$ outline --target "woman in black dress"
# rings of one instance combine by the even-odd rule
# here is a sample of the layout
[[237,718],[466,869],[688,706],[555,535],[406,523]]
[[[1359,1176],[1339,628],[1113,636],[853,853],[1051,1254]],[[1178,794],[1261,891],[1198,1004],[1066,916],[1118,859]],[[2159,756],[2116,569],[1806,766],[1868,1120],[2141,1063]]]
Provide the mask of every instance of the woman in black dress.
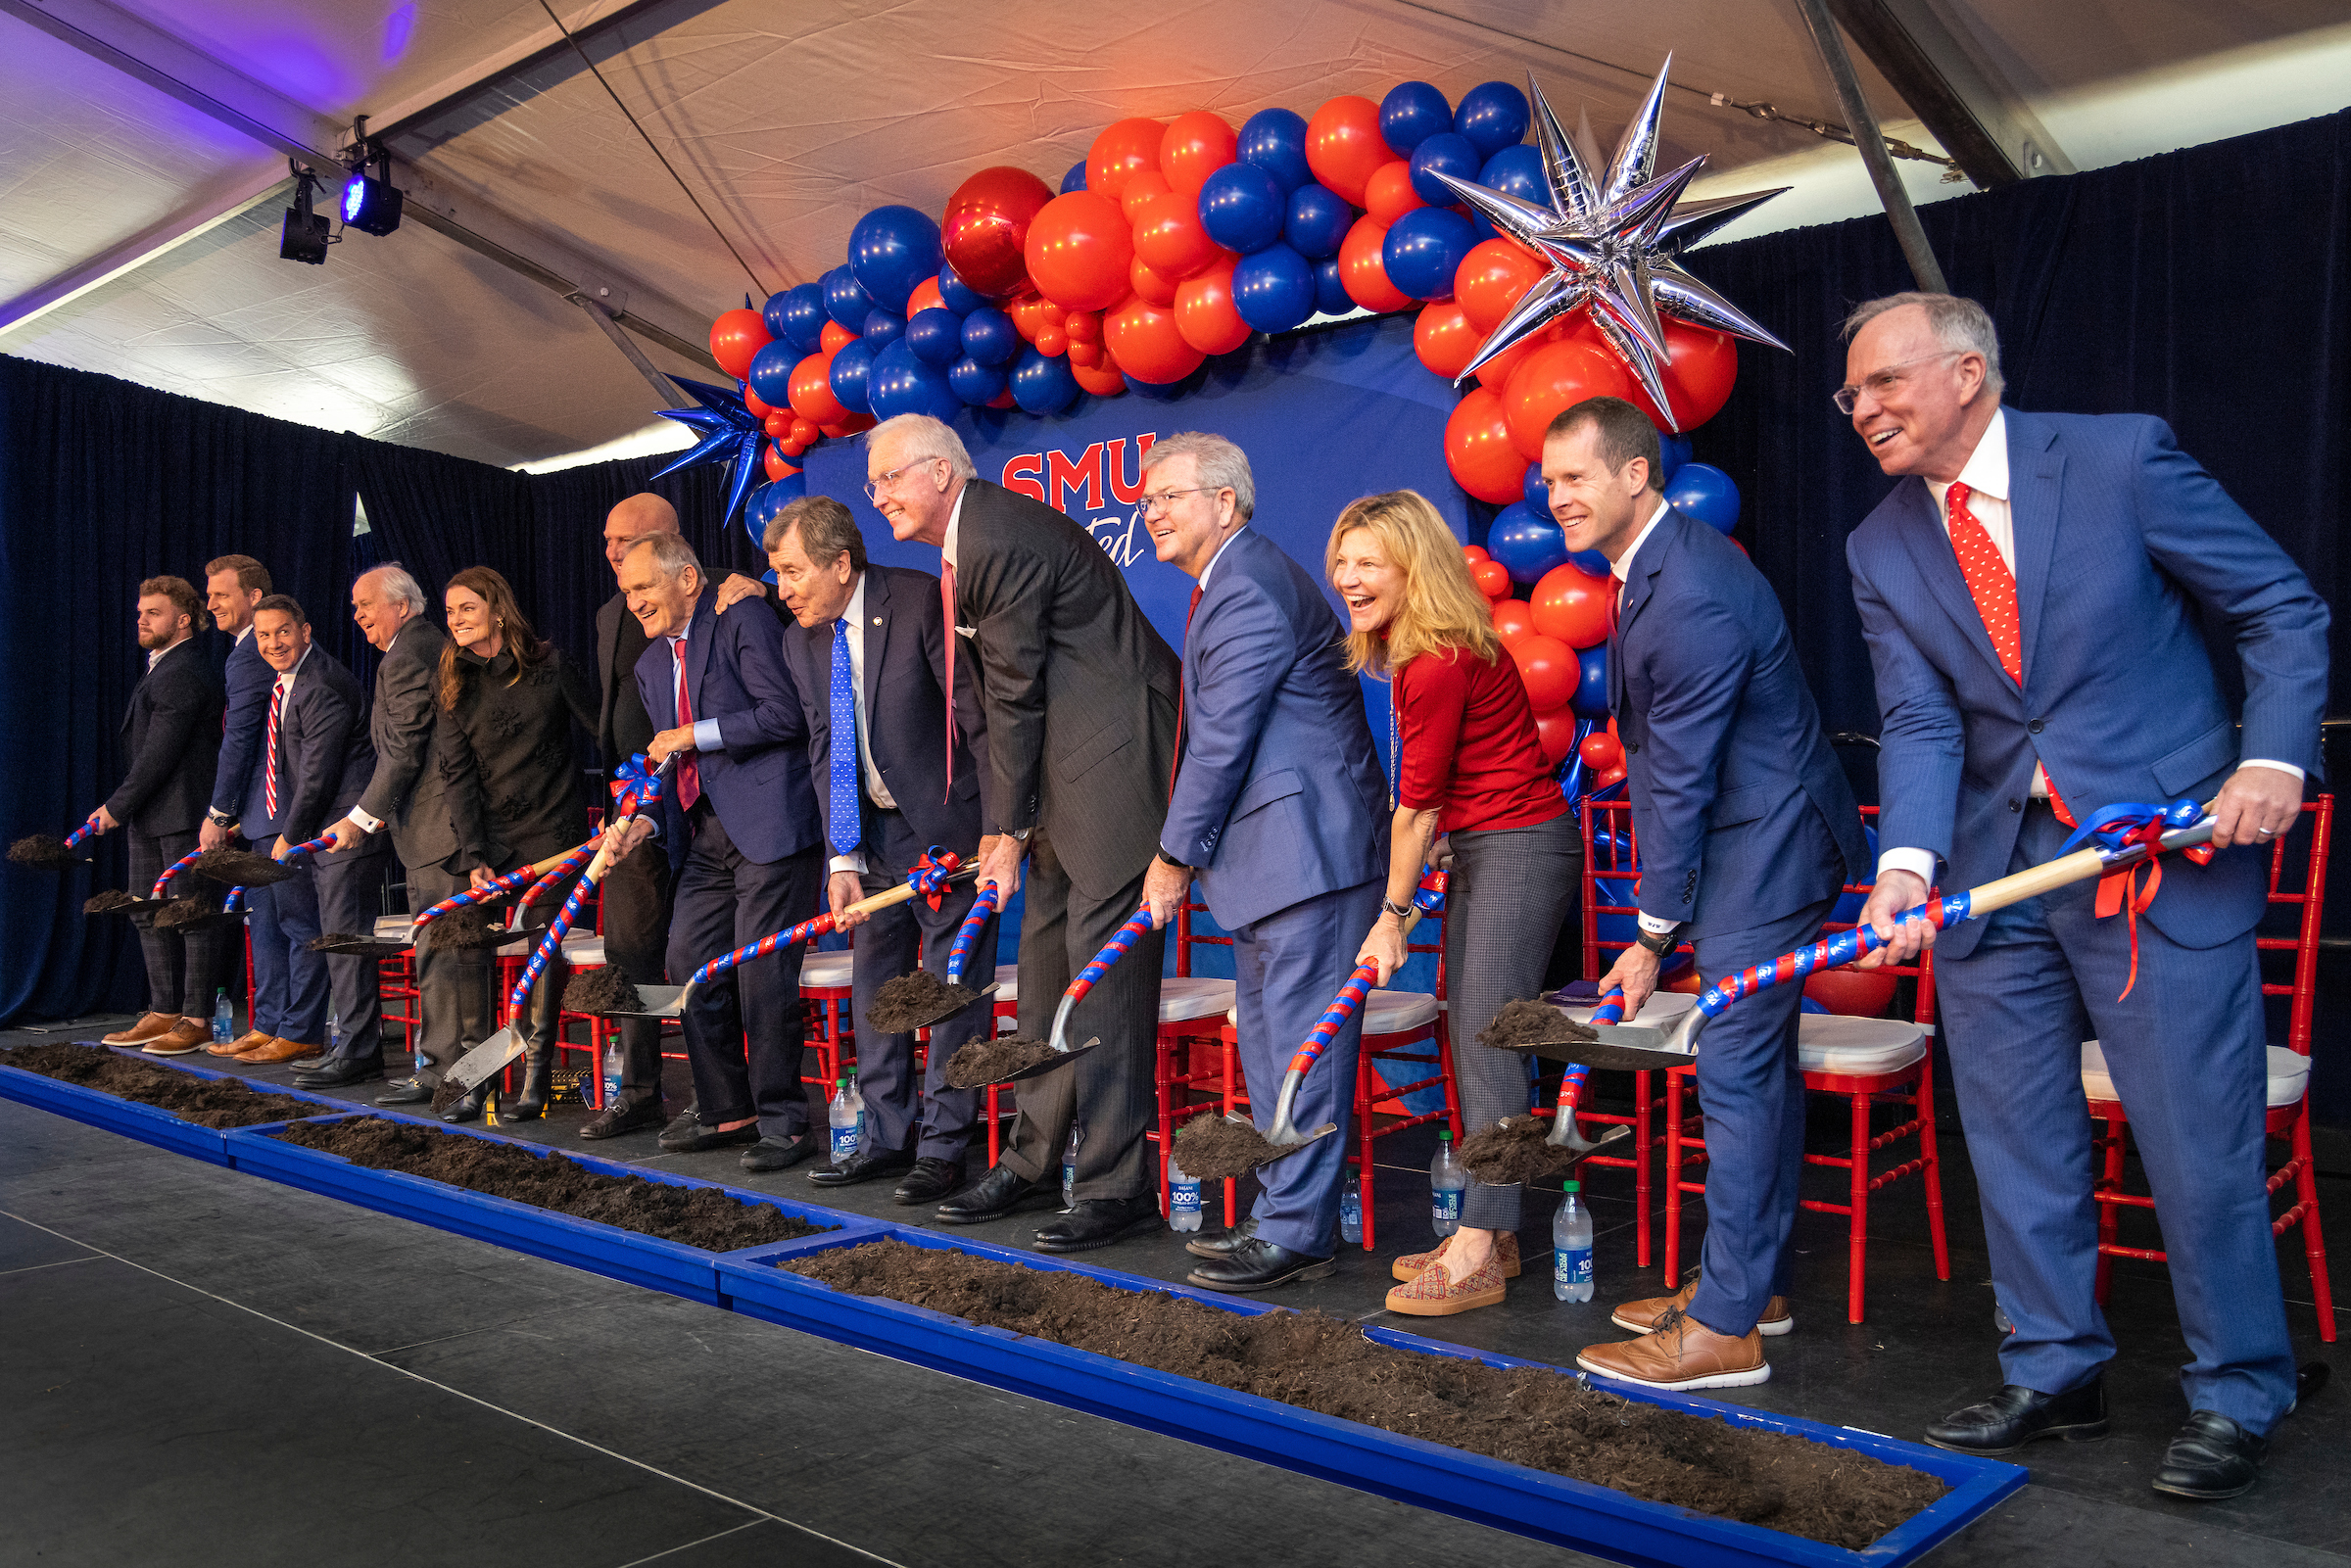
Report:
[[[593,736],[599,711],[592,683],[552,643],[539,640],[500,572],[477,566],[455,574],[444,591],[449,637],[439,669],[437,697],[450,720],[435,727],[438,762],[448,785],[462,865],[477,887],[505,872],[572,848],[589,834],[572,725]],[[514,1120],[542,1116],[549,1094],[552,1039],[565,979],[559,956],[542,974],[518,1029],[527,1041],[523,1091],[506,1114]],[[487,1082],[445,1113],[444,1120],[462,1123],[479,1117],[488,1090]]]

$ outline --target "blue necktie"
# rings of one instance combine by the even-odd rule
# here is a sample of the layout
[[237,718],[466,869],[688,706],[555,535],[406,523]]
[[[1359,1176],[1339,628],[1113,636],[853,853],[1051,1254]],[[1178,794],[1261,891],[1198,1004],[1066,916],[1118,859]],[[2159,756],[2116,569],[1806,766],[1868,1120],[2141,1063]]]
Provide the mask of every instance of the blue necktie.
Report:
[[846,623],[844,619],[836,621],[832,647],[829,716],[831,736],[830,797],[831,844],[837,854],[846,855],[854,851],[862,839],[857,782],[857,735],[854,712],[853,677]]

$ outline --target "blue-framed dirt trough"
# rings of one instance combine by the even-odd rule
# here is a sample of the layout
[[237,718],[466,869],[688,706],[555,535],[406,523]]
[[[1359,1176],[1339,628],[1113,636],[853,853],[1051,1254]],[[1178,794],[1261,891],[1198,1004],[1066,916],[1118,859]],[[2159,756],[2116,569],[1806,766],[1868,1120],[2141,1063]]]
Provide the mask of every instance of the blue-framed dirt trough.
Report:
[[[0,1096],[210,1164],[227,1166],[226,1129],[204,1126],[160,1109],[0,1063]],[[348,1103],[268,1082],[242,1078],[238,1074],[147,1056],[138,1050],[76,1042],[134,1061],[147,1063],[207,1080],[234,1079],[261,1094],[272,1094],[332,1109],[345,1109]]]

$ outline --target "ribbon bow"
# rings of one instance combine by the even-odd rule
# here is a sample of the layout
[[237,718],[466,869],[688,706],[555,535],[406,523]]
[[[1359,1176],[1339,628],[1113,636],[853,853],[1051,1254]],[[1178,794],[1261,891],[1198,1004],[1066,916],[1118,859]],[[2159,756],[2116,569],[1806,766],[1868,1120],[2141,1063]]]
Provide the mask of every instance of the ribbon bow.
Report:
[[916,896],[924,898],[935,912],[940,908],[948,878],[961,864],[960,856],[933,844],[913,865],[908,878],[909,885],[914,888]]
[[[2101,919],[2124,913],[2129,928],[2131,963],[2126,984],[2117,1000],[2126,999],[2135,985],[2138,957],[2135,919],[2149,908],[2160,886],[2163,870],[2157,851],[2164,833],[2192,826],[2202,818],[2203,808],[2193,799],[2182,799],[2167,805],[2122,802],[2110,804],[2086,817],[2061,847],[2061,855],[2093,841],[2110,852],[2119,852],[2135,845],[2144,845],[2151,851],[2147,861],[2099,879],[2094,912]],[[2185,852],[2200,864],[2210,860],[2210,845],[2196,845]],[[2138,879],[2145,873],[2143,890]]]
[[609,785],[611,792],[619,801],[618,815],[629,815],[660,798],[664,780],[661,772],[648,767],[646,755],[638,752],[619,765]]
[[1412,902],[1425,914],[1438,914],[1444,907],[1448,877],[1448,873],[1442,870],[1431,868],[1423,873]]

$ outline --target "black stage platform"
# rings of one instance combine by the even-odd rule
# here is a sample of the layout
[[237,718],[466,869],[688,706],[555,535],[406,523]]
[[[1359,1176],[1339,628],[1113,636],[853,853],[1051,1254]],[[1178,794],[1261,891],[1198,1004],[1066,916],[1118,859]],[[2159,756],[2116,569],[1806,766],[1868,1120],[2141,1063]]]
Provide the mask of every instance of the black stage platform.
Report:
[[[717,1568],[730,1564],[1136,1564],[1562,1565],[1591,1559],[189,1161],[12,1103],[0,1102],[0,1473],[6,1476],[5,1561],[100,1565],[495,1563]],[[1938,1564],[2187,1565],[2218,1568],[2343,1563],[2351,1549],[2351,1388],[2328,1388],[2283,1426],[2259,1487],[2239,1500],[2197,1505],[2159,1498],[2146,1484],[2183,1410],[2175,1371],[2185,1358],[2161,1266],[2119,1264],[2110,1312],[2125,1350],[2108,1376],[2115,1434],[2103,1444],[2029,1448],[2033,1485],[1930,1559]],[[1773,1381],[1714,1397],[1915,1440],[1924,1423],[1991,1389],[1997,1334],[1963,1140],[1947,1131],[1943,1145],[1953,1279],[1935,1280],[1916,1185],[1899,1183],[1873,1208],[1867,1323],[1846,1324],[1843,1219],[1803,1213],[1796,1333],[1768,1343]],[[1608,1337],[1613,1303],[1661,1290],[1659,1271],[1634,1267],[1630,1172],[1601,1171],[1588,1183],[1600,1227],[1596,1303],[1556,1304],[1543,1265],[1552,1201],[1534,1204],[1523,1238],[1531,1265],[1504,1307],[1407,1327],[1570,1366],[1579,1346]],[[1274,1294],[1281,1303],[1379,1320],[1389,1258],[1427,1245],[1425,1145],[1409,1134],[1382,1145],[1379,1253],[1349,1250],[1335,1278]],[[800,1171],[746,1177],[730,1153],[664,1158],[651,1130],[589,1146],[573,1135],[584,1111],[564,1106],[510,1134],[907,1221],[884,1184],[815,1190]],[[1089,1260],[1172,1280],[1188,1267],[1179,1239],[1163,1232],[1089,1256]],[[2298,1245],[2279,1250],[2298,1354],[2325,1360]],[[2351,1260],[2351,1181],[2323,1179],[2334,1258]],[[0,1034],[0,1045],[94,1037],[118,1020]],[[1049,1209],[973,1229],[973,1235],[1018,1246]],[[1835,1147],[1843,1113],[1822,1119],[1823,1150]],[[1690,1201],[1693,1252],[1704,1206]]]

